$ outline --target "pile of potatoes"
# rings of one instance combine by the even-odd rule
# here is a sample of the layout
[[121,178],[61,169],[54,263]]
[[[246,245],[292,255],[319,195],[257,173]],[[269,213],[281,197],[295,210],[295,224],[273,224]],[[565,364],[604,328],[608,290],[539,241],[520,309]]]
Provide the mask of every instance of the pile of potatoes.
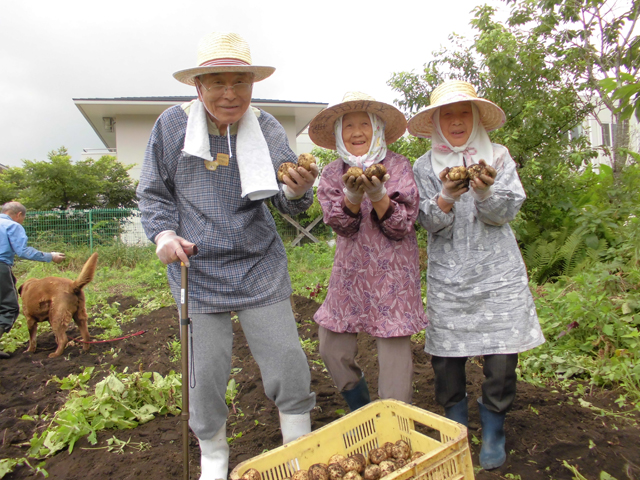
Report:
[[[375,448],[369,451],[368,458],[361,454],[354,454],[348,457],[340,454],[336,454],[330,457],[327,463],[318,463],[310,466],[308,470],[300,470],[291,475],[290,480],[378,480],[403,467],[408,463],[424,455],[424,453],[416,451],[412,454],[410,447],[405,441],[399,440],[395,443],[387,442],[379,448]],[[249,469],[242,475],[241,480],[261,480],[260,472],[254,469]]]
[[473,164],[468,167],[460,166],[456,166],[449,169],[447,175],[451,181],[459,181],[463,182],[464,186],[468,188],[470,181],[475,179],[481,175],[488,175],[488,171],[485,165],[479,164]]

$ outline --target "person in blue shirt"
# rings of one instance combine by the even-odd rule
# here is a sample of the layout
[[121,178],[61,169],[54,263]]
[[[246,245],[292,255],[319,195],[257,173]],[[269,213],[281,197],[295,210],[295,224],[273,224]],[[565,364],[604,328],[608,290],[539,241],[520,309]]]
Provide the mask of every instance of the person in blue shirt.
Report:
[[[28,240],[25,230],[22,225],[26,217],[26,208],[18,202],[8,202],[2,206],[0,217],[0,338],[11,329],[19,314],[18,294],[16,288],[16,279],[12,272],[15,255],[25,259],[46,262],[61,263],[65,258],[65,254],[56,252],[45,253],[26,245]],[[0,350],[0,359],[10,358],[8,354]]]

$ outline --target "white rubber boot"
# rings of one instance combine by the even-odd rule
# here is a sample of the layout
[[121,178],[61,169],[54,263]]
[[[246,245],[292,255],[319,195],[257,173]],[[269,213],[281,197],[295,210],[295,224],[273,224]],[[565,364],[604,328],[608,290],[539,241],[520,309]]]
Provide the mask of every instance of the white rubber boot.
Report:
[[201,452],[201,473],[200,480],[217,480],[219,479],[226,480],[228,476],[229,448],[226,437],[226,422],[215,435],[211,440],[199,440]]
[[311,424],[310,413],[300,414],[286,414],[280,413],[280,422],[283,439],[283,445],[297,439],[301,436],[311,432]]

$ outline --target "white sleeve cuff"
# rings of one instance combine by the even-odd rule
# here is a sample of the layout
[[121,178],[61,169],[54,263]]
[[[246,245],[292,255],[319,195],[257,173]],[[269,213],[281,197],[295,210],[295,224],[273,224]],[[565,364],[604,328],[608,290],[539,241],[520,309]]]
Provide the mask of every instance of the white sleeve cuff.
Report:
[[290,190],[286,184],[284,184],[282,188],[283,192],[285,196],[288,200],[296,200],[300,199],[304,196],[306,192],[301,195],[297,196],[294,196],[294,195]]
[[473,188],[469,192],[476,201],[481,202],[485,201],[486,200],[492,196],[494,192],[493,187],[493,185],[486,190],[481,193],[476,192]]

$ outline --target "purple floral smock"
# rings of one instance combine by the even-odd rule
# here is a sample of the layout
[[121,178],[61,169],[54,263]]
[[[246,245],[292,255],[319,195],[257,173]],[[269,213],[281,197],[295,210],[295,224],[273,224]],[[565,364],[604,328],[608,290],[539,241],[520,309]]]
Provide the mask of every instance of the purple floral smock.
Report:
[[373,336],[386,338],[413,335],[429,325],[421,299],[420,275],[417,240],[414,225],[419,212],[419,195],[410,162],[401,155],[389,151],[382,162],[391,178],[385,184],[391,205],[383,218],[379,219],[369,199],[365,194],[359,214],[355,214],[345,207],[342,176],[349,167],[340,158],[324,168],[317,192],[318,199],[322,207],[324,222],[332,228],[337,235],[336,252],[326,299],[314,316],[314,320],[323,327],[338,333],[365,332]]

